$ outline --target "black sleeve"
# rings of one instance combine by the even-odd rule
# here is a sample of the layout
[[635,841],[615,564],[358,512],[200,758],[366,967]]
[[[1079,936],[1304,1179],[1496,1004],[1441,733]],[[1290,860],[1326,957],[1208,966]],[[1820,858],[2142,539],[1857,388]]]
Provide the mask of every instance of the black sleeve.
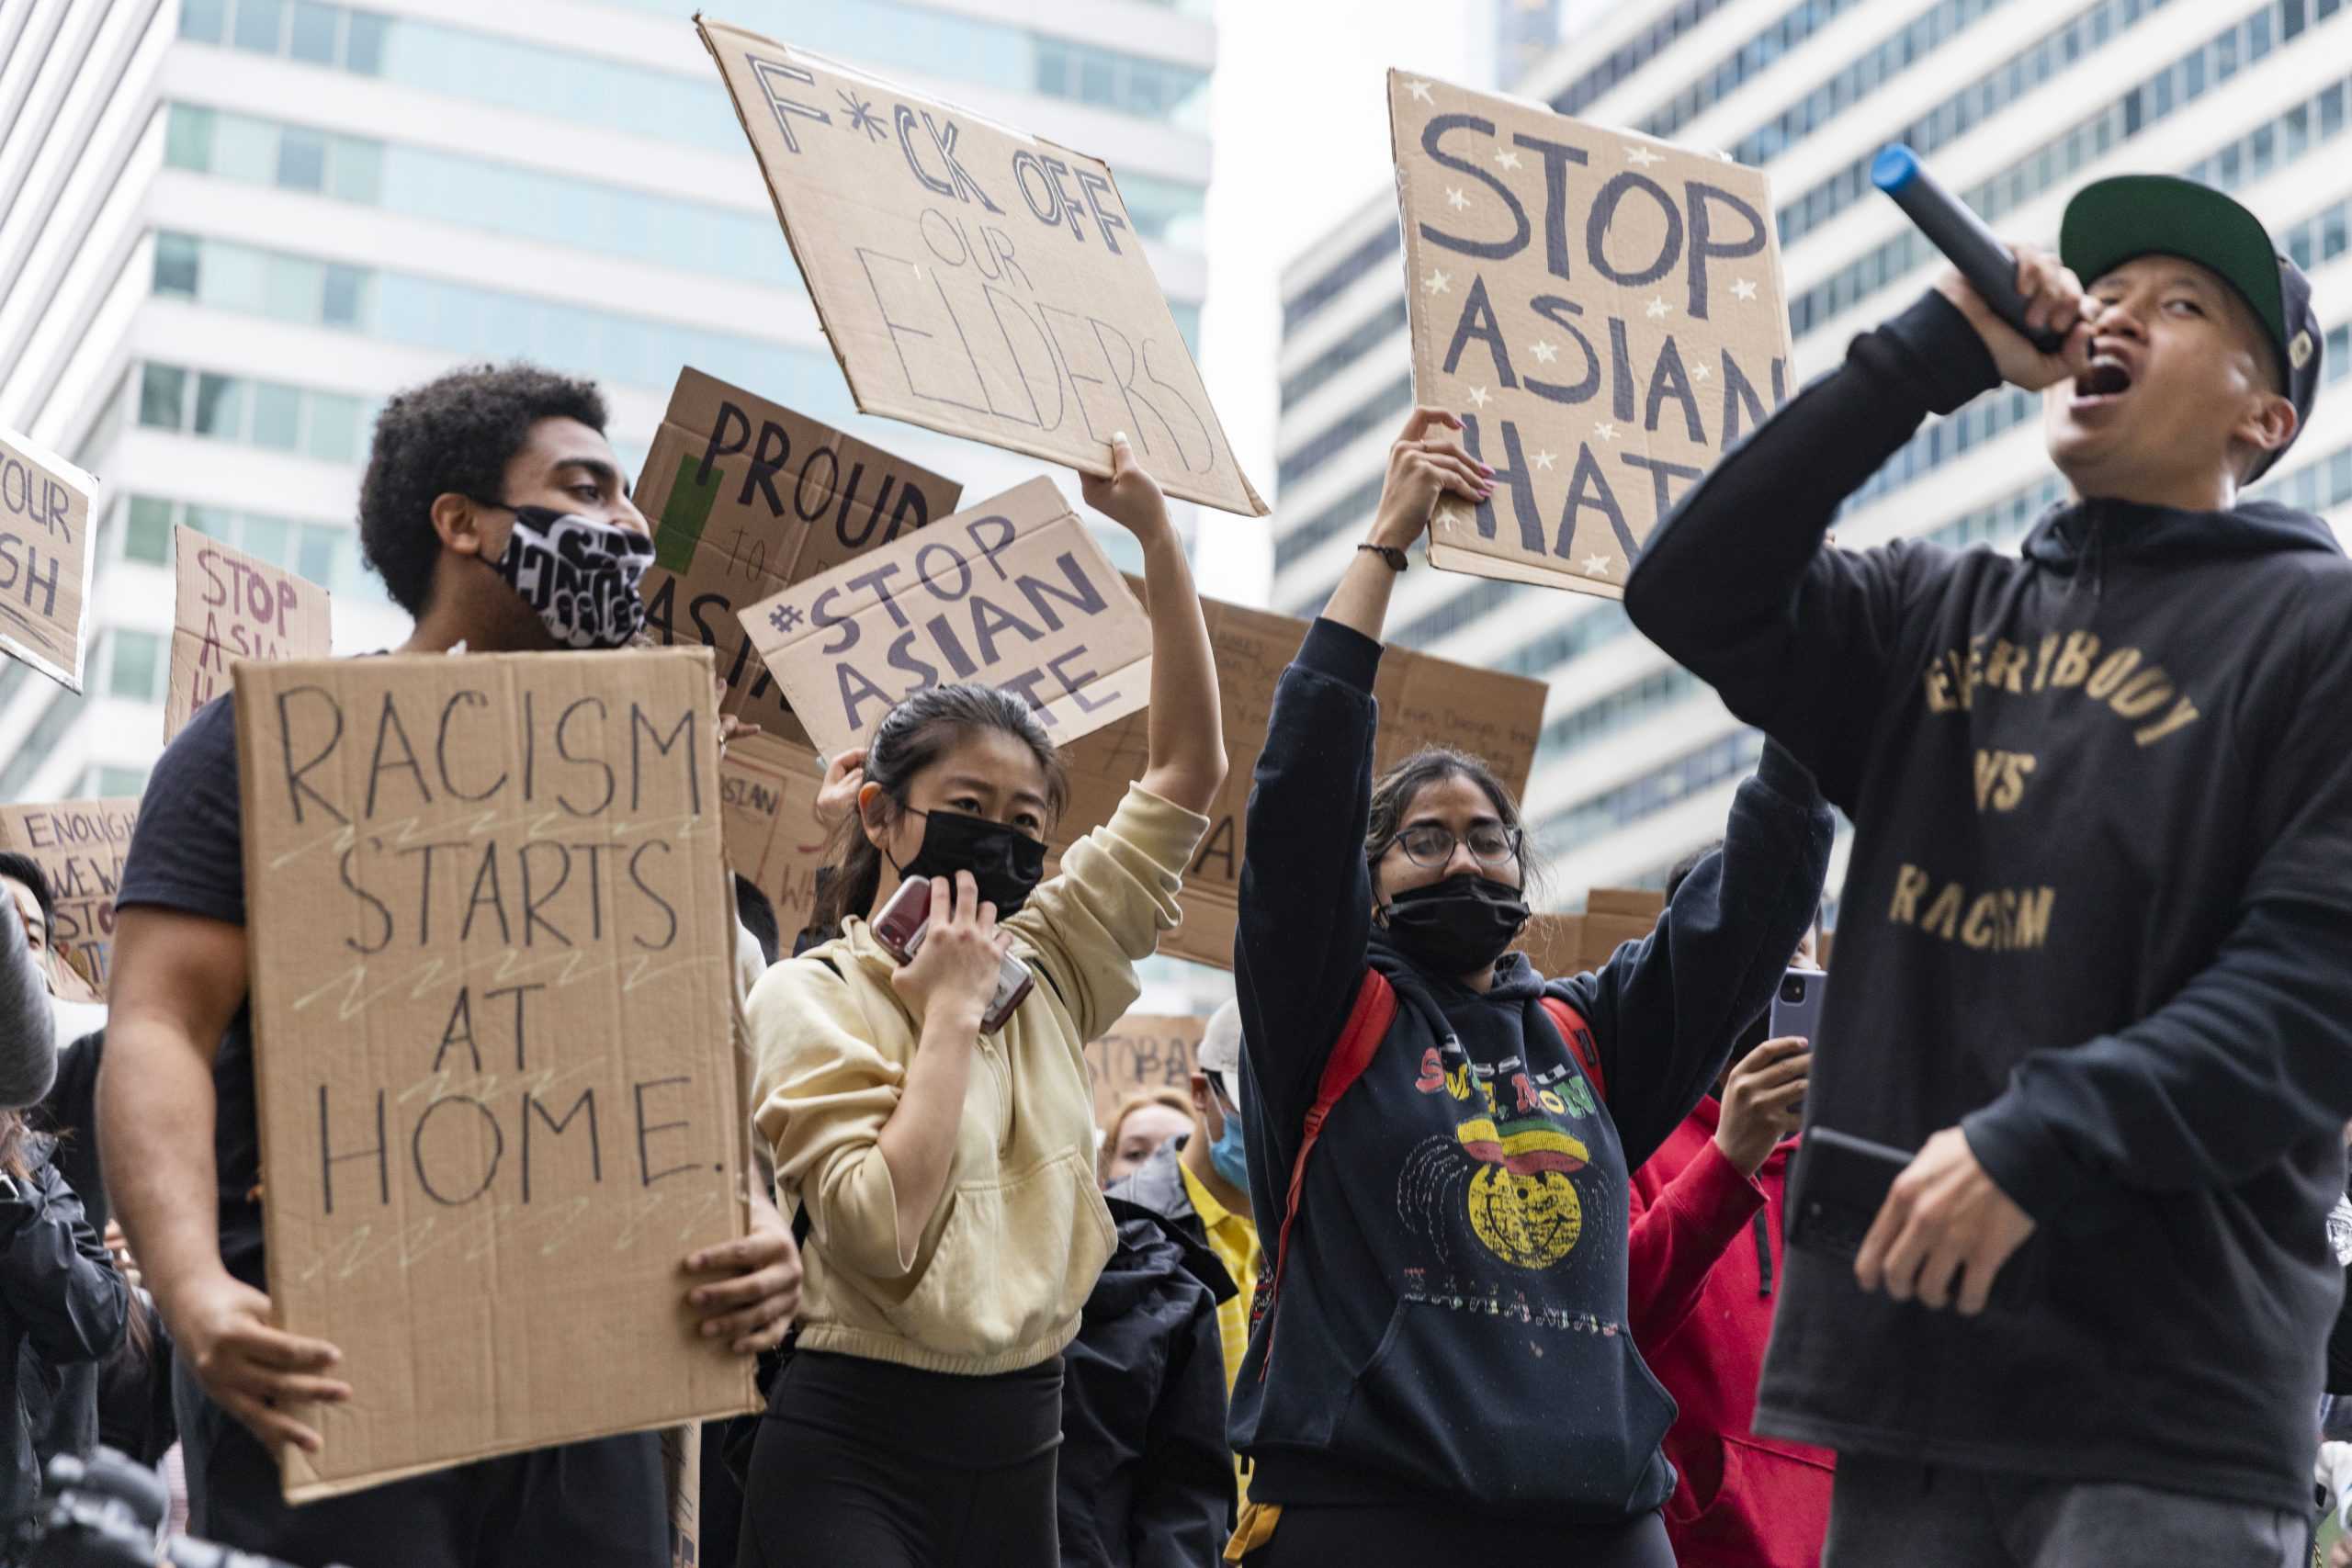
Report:
[[1267,1113],[1246,1119],[1253,1168],[1287,1172],[1326,1058],[1334,1046],[1366,973],[1372,894],[1363,847],[1369,812],[1377,714],[1373,690],[1383,645],[1337,623],[1318,618],[1278,682],[1247,807],[1247,844],[1238,883],[1235,973],[1244,1030],[1246,1073]]
[[2245,1181],[2290,1150],[2316,1140],[2339,1141],[2352,1106],[2352,749],[2344,744],[2344,715],[2352,709],[2352,640],[2343,636],[2341,613],[2326,614],[2308,638],[2305,669],[2284,735],[2245,760],[2259,782],[2250,830],[2263,847],[2240,901],[2235,926],[2208,965],[2151,1015],[2110,1035],[2031,1054],[2015,1067],[2005,1093],[1962,1122],[1971,1149],[2001,1190],[2036,1219],[2048,1219],[2108,1183],[2148,1192],[2231,1187]]
[[0,1299],[34,1349],[53,1365],[92,1361],[111,1354],[123,1341],[128,1310],[128,1285],[100,1241],[85,1223],[80,1200],[45,1164],[16,1186],[16,1198],[0,1203]]
[[1988,349],[1956,308],[1932,292],[1901,315],[1854,340],[1842,367],[1809,385],[1706,474],[1653,534],[1626,583],[1624,606],[1634,625],[1681,664],[1714,686],[1734,714],[1781,739],[1815,773],[1831,800],[1851,807],[1871,727],[1906,617],[1905,612],[1949,570],[1950,552],[1912,543],[1860,553],[1822,547],[1838,506],[1909,438],[1929,412],[1947,413],[1999,382]]
[[1546,990],[1571,1002],[1591,1026],[1604,1070],[1606,1099],[1630,1169],[1637,1168],[1689,1113],[1719,1073],[1735,1036],[1764,1008],[1818,906],[1835,826],[1808,773],[1775,744],[1767,744],[1758,773],[1740,786],[1730,812],[1724,848],[1706,856],[1683,882],[1652,933],[1625,946],[1598,973],[1549,981]]
[[1160,1393],[1146,1438],[1144,1461],[1130,1517],[1129,1545],[1133,1568],[1195,1568],[1217,1562],[1233,1528],[1237,1497],[1235,1458],[1226,1440],[1227,1385],[1216,1301],[1205,1288],[1186,1288],[1179,1297],[1185,1313],[1174,1334]]
[[143,795],[117,897],[117,907],[152,905],[242,925],[246,921],[241,807],[233,699],[226,695],[201,707],[159,759]]

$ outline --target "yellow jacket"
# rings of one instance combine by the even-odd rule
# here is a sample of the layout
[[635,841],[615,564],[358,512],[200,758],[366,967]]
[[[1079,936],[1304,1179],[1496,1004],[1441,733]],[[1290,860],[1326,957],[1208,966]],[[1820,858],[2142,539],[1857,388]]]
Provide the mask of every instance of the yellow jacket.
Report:
[[876,1142],[899,1102],[920,1028],[889,983],[895,966],[861,919],[846,920],[842,936],[770,969],[750,997],[757,1132],[774,1147],[779,1206],[806,1205],[811,1219],[800,1320],[802,1347],[968,1376],[1027,1368],[1057,1354],[1076,1333],[1081,1308],[1113,1247],[1114,1229],[1095,1183],[1091,1086],[1081,1047],[1118,1021],[1139,993],[1134,967],[1177,922],[1180,877],[1208,820],[1132,785],[1109,823],[1078,840],[1008,925],[1015,953],[1037,971],[1037,984],[1002,1031],[980,1037],[945,1196],[919,1237],[899,1235],[892,1179]]

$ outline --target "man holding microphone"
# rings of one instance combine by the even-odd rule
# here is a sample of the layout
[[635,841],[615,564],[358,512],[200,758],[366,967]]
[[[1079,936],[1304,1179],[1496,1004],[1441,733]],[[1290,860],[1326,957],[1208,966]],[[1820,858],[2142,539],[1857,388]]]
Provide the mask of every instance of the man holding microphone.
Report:
[[[2027,327],[2064,338],[2040,353],[1954,272],[1899,317],[1855,339],[1841,367],[1805,389],[1697,486],[1650,541],[1625,593],[1634,624],[1804,762],[1857,824],[1833,990],[1815,1054],[1794,1203],[1803,1211],[1821,1129],[1912,1152],[1849,1261],[1794,1246],[1760,1392],[1758,1430],[1838,1450],[1827,1562],[2044,1567],[2104,1560],[2120,1540],[2161,1541],[2167,1562],[2290,1565],[2307,1550],[2312,1416],[2338,1285],[2323,1224],[2339,1188],[2352,1080],[2352,564],[2318,517],[2239,497],[2308,422],[2321,374],[2308,282],[2245,209],[2210,188],[2166,176],[2125,176],[2088,186],[2066,209],[2058,256],[2018,253]],[[1823,544],[1833,513],[1921,423],[2005,381],[2045,392],[2045,441],[2073,495],[2035,526],[2019,558],[1907,541],[1853,554]]]

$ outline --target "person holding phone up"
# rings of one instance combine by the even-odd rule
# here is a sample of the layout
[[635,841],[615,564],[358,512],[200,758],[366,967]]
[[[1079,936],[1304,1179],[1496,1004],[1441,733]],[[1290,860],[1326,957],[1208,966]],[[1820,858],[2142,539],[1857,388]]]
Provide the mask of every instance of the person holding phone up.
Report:
[[1041,880],[1047,832],[1067,795],[1061,759],[1023,697],[969,683],[919,691],[885,715],[865,750],[858,797],[820,896],[817,923],[839,933],[771,969],[750,998],[757,1133],[773,1146],[780,1190],[808,1228],[798,1346],[776,1378],[750,1465],[741,1563],[942,1568],[1057,1562],[1055,1458],[1061,1425],[1061,1356],[1114,1238],[1095,1179],[1091,1089],[1082,1047],[1115,1022],[1140,992],[1134,966],[1177,921],[1179,886],[1226,773],[1219,694],[1204,615],[1161,495],[1118,436],[1113,478],[1085,479],[1084,498],[1141,541],[1154,651],[1146,769],[1107,824],[1074,842],[1052,880]]
[[1672,1568],[1657,1512],[1673,1483],[1659,1445],[1674,1412],[1627,1332],[1627,1178],[1709,1088],[1739,1028],[1762,1010],[1817,904],[1832,823],[1806,773],[1775,750],[1734,802],[1725,846],[1688,878],[1654,933],[1595,973],[1547,980],[1509,947],[1528,918],[1529,850],[1517,801],[1484,761],[1453,750],[1425,749],[1374,777],[1378,641],[1393,584],[1442,491],[1476,498],[1488,472],[1462,450],[1453,414],[1419,409],[1396,441],[1372,533],[1278,684],[1250,807],[1235,962],[1244,1030],[1243,1124],[1259,1233],[1270,1245],[1250,1343],[1235,1388],[1229,1435],[1256,1468],[1230,1556],[1254,1567],[1569,1562],[1582,1568]]

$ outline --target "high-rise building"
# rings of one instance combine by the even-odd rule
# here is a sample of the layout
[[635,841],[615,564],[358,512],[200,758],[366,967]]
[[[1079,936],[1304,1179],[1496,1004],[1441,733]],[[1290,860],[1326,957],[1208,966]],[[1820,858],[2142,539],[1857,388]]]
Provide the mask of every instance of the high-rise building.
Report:
[[[1905,141],[2001,232],[2052,244],[2066,197],[2088,180],[2125,170],[2180,173],[2228,190],[2256,211],[2312,278],[2331,381],[2352,370],[2352,5],[2332,0],[2082,0],[2051,7],[1998,0],[1653,0],[1608,9],[1515,89],[1569,114],[1728,152],[1771,174],[1800,380],[1834,366],[1851,336],[1907,303],[1932,277],[1938,258],[1866,176],[1870,157],[1888,141]],[[1591,886],[1657,885],[1674,860],[1719,833],[1730,795],[1761,746],[1707,690],[1634,632],[1616,603],[1419,570],[1401,583],[1389,621],[1396,640],[1464,661],[1543,678],[1552,689],[1527,807],[1569,902]],[[1381,192],[1291,264],[1283,274],[1274,608],[1312,615],[1329,592],[1374,510],[1392,432],[1412,400],[1394,192]],[[1914,536],[2009,549],[2062,490],[2041,447],[2038,399],[2004,388],[1922,429],[1849,503],[1838,527],[1843,546]],[[2352,389],[2324,392],[2314,421],[2259,491],[2352,525]]]
[[[187,524],[324,584],[334,593],[339,652],[398,642],[406,622],[361,567],[352,520],[373,413],[387,394],[467,361],[524,357],[603,383],[625,464],[639,465],[680,367],[691,364],[958,476],[976,497],[1035,472],[1034,461],[854,412],[741,129],[680,0],[11,0],[0,6],[0,423],[20,428],[106,479],[86,694],[74,696],[15,662],[0,660],[0,799],[135,793],[160,747],[174,524]],[[1203,0],[731,0],[725,17],[1106,158],[1188,339],[1197,339],[1215,29]]]

